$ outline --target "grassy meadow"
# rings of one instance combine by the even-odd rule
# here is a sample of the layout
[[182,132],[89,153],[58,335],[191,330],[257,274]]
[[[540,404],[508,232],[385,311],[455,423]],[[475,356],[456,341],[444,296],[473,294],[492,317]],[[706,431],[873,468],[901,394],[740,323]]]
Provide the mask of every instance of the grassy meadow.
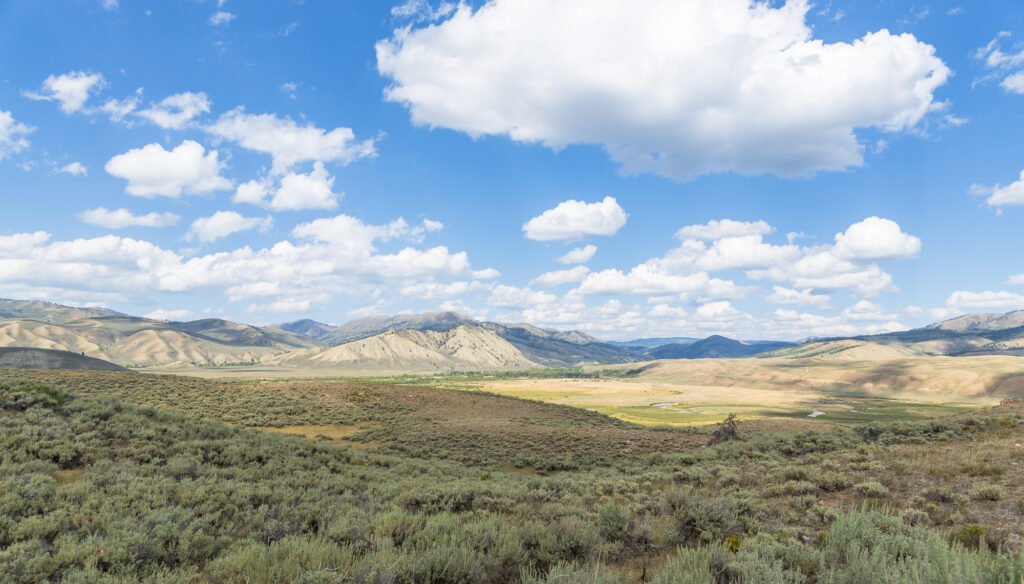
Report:
[[485,392],[435,388],[425,379],[388,380],[218,381],[127,373],[0,370],[0,582],[179,583],[521,582],[525,583],[1022,582],[1024,559],[1020,554],[1024,512],[1024,405],[977,406],[969,412],[869,401],[843,401],[883,418],[832,425],[804,416],[741,420],[738,439],[714,443],[722,426],[646,426],[588,409]]

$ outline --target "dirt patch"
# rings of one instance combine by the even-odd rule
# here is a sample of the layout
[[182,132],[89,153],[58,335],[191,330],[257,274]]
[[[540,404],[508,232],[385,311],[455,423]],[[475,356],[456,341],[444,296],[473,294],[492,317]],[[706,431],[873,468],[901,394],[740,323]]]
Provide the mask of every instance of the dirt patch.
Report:
[[374,422],[364,422],[350,425],[333,424],[327,425],[301,425],[277,427],[251,427],[258,430],[293,435],[300,435],[312,440],[336,444],[347,443],[350,436],[369,430],[379,428],[381,424]]
[[65,469],[58,470],[54,472],[54,477],[58,485],[63,485],[76,482],[82,479],[86,471],[84,467],[81,468]]

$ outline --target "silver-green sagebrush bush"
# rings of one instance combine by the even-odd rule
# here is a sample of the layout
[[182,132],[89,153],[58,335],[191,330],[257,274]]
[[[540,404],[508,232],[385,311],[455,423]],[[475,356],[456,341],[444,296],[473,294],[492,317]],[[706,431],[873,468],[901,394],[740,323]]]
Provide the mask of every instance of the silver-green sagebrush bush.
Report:
[[[533,452],[522,468],[502,472],[519,444],[513,438],[480,434],[473,440],[423,434],[424,422],[409,410],[369,402],[331,409],[267,390],[201,395],[204,387],[184,380],[175,403],[142,378],[139,388],[94,386],[75,392],[18,379],[0,381],[0,583],[306,583],[607,583],[647,581],[663,583],[718,582],[752,583],[963,582],[1021,583],[1024,561],[1017,553],[1000,549],[992,530],[970,524],[943,525],[932,516],[960,513],[964,505],[1013,505],[987,484],[976,486],[969,498],[946,486],[923,489],[915,507],[903,513],[820,506],[818,498],[845,492],[869,500],[884,499],[887,491],[867,465],[845,472],[848,461],[870,462],[896,445],[961,439],[964,432],[982,432],[949,422],[895,425],[855,431],[805,432],[790,436],[750,436],[697,451],[632,453],[602,452],[581,443],[576,457],[557,442]],[[280,423],[322,423],[376,420],[382,427],[368,434],[379,448],[352,448],[198,419],[199,414],[267,426],[268,417],[248,410],[263,404]],[[555,433],[562,423],[586,428],[603,423],[595,414],[551,410],[538,418]],[[210,409],[197,411],[191,396]],[[537,465],[547,455],[557,462]],[[532,474],[549,467],[549,476]]]

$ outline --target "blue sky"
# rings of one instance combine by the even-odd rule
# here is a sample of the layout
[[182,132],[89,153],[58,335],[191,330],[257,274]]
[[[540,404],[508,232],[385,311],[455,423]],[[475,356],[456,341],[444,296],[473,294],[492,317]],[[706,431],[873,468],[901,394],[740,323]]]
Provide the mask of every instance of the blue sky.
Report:
[[1024,200],[1024,9],[1019,2],[828,2],[499,0],[461,5],[413,0],[405,3],[81,0],[55,3],[7,0],[0,13],[0,296],[92,305],[172,320],[215,316],[259,324],[309,317],[336,324],[357,316],[448,309],[492,320],[583,330],[610,340],[652,335],[793,338],[901,330],[967,312],[1024,309],[1024,262],[1019,250]]

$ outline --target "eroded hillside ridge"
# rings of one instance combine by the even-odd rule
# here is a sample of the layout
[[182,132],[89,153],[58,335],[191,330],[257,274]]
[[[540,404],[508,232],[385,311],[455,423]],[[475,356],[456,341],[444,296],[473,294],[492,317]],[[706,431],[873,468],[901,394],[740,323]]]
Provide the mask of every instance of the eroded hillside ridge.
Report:
[[403,329],[390,331],[333,347],[315,348],[287,353],[262,360],[267,364],[303,368],[332,367],[359,370],[378,370],[411,372],[447,370],[498,369],[527,369],[541,367],[540,363],[532,360],[517,348],[491,331],[479,326],[462,325],[445,331]]
[[0,338],[0,347],[23,347],[67,351],[128,366],[143,366],[177,364],[215,364],[254,363],[266,356],[322,344],[316,340],[271,327],[260,328],[218,319],[209,319],[187,322],[170,322],[130,316],[102,309],[80,309],[42,302],[10,301],[0,301]]

